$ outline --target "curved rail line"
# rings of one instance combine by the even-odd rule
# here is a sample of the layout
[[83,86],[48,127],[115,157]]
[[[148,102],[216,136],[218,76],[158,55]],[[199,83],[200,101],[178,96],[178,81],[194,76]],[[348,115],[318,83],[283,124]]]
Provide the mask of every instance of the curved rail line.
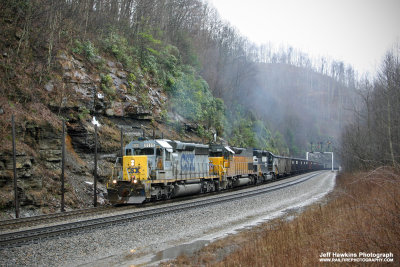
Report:
[[33,226],[35,225],[42,224],[59,220],[72,217],[86,215],[88,216],[92,214],[100,214],[108,211],[114,208],[110,206],[102,206],[104,207],[90,208],[82,209],[69,211],[50,214],[40,215],[28,217],[19,218],[15,219],[1,220],[0,223],[0,231],[11,229],[17,229],[23,227]]
[[322,172],[317,172],[298,179],[293,181],[290,181],[264,188],[261,188],[244,192],[239,192],[225,196],[221,195],[194,202],[177,204],[166,207],[157,207],[152,209],[141,211],[136,211],[128,213],[74,222],[26,230],[0,234],[0,249],[14,247],[32,243],[36,243],[42,240],[67,235],[79,233],[92,229],[101,228],[112,225],[117,225],[147,217],[161,215],[167,213],[181,211],[187,209],[213,205],[220,203],[259,195],[285,188],[294,185],[304,182],[320,174]]

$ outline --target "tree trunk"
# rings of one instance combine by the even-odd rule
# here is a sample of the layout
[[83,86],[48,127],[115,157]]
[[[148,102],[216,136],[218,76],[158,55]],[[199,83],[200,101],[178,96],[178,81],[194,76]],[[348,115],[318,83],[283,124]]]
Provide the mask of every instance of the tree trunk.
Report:
[[387,126],[388,133],[389,145],[390,153],[392,164],[392,166],[395,166],[395,161],[393,149],[392,135],[391,130],[392,132],[391,125],[391,107],[389,93],[387,96],[387,105],[388,113],[387,111],[388,128]]

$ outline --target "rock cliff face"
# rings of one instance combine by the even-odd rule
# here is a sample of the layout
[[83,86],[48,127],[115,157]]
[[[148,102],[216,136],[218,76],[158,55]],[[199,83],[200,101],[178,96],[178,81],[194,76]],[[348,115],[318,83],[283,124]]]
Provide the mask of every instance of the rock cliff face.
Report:
[[[48,123],[44,123],[41,125],[31,122],[23,125],[17,123],[16,131],[17,141],[16,167],[18,179],[18,193],[21,206],[28,210],[35,210],[40,207],[44,213],[57,206],[56,192],[57,194],[57,180],[60,172],[61,152],[61,141],[60,136],[56,128]],[[13,165],[11,149],[6,146],[0,153],[0,193],[1,197],[0,208],[5,209],[10,208],[13,204],[14,199],[13,192]],[[11,137],[4,141],[11,143]]]
[[[5,138],[0,150],[0,209],[4,211],[1,216],[11,216],[13,204],[13,185],[10,114],[16,115],[17,143],[17,160],[18,192],[22,209],[22,215],[56,211],[60,204],[61,142],[62,118],[66,121],[67,130],[66,143],[66,193],[65,200],[68,209],[92,205],[93,190],[91,186],[93,182],[94,152],[94,127],[92,123],[94,117],[100,124],[98,132],[98,153],[99,201],[106,204],[104,184],[111,174],[111,169],[120,150],[120,129],[123,128],[125,143],[142,135],[152,136],[154,128],[160,137],[160,129],[165,129],[161,114],[166,114],[167,97],[161,88],[157,87],[150,76],[137,76],[125,70],[121,63],[98,56],[93,60],[88,60],[78,55],[61,50],[56,58],[57,69],[41,87],[36,90],[44,97],[39,98],[42,103],[12,104],[4,97],[0,97],[1,120],[3,128],[1,133]],[[176,138],[177,132],[164,130],[165,138]]]
[[57,87],[59,93],[60,89],[66,92],[61,96],[59,103],[54,103],[53,108],[64,108],[77,110],[83,113],[88,111],[94,115],[101,115],[111,117],[120,117],[143,120],[159,119],[159,116],[167,99],[161,88],[153,88],[154,84],[151,84],[151,77],[137,77],[132,73],[125,71],[120,63],[104,59],[99,56],[94,60],[98,63],[91,63],[86,60],[86,65],[78,59],[62,50],[57,57],[57,62],[61,70],[61,78],[51,80],[45,85],[45,89],[50,92],[54,91]]

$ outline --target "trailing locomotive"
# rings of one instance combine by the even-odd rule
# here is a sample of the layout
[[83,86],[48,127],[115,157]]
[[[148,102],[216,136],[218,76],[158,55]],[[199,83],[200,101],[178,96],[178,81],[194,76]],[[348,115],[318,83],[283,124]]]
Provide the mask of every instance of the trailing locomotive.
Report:
[[323,168],[318,163],[306,160],[277,156],[267,151],[262,150],[238,148],[216,144],[208,145],[161,139],[133,141],[124,147],[124,157],[117,159],[111,179],[107,184],[108,198],[112,204],[142,203],[154,200],[168,199],[181,196],[212,192],[245,185],[260,183],[295,173],[316,170]]

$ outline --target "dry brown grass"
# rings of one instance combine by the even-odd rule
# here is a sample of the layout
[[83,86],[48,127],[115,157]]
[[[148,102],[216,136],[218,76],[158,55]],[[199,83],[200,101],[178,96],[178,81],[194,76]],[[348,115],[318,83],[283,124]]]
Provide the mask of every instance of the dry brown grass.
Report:
[[[168,262],[166,266],[315,266],[324,265],[319,262],[319,255],[323,252],[350,252],[355,253],[362,252],[385,253],[392,252],[394,256],[394,262],[399,264],[400,246],[400,173],[390,168],[383,167],[367,173],[345,174],[338,176],[335,190],[330,196],[330,201],[325,205],[318,204],[311,207],[290,222],[282,220],[276,220],[262,226],[258,230],[242,233],[247,240],[239,244],[239,248],[226,256],[220,261],[215,258],[221,243],[209,246],[192,258],[182,257],[173,262]],[[208,258],[212,249],[216,252],[213,260]],[[225,242],[225,246],[233,245]]]
[[103,118],[104,123],[99,131],[99,141],[101,144],[101,148],[103,152],[107,152],[111,153],[117,151],[119,151],[120,147],[120,132],[119,128],[114,125],[109,119],[105,118]]
[[82,166],[86,166],[86,162],[84,162],[76,152],[73,147],[72,143],[72,139],[70,135],[66,135],[65,142],[65,146],[66,150],[77,163]]

